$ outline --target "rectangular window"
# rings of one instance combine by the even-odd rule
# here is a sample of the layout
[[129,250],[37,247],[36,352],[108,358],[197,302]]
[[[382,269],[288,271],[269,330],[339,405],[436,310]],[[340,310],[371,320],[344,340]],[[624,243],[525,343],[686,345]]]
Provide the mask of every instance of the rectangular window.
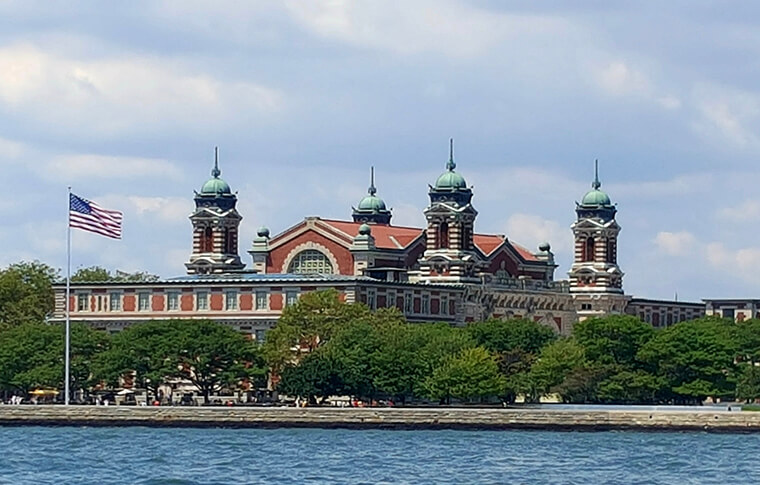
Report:
[[238,293],[235,291],[226,291],[225,294],[226,310],[236,310],[238,307]]
[[196,310],[202,311],[203,310],[208,310],[208,291],[198,291],[196,294]]
[[734,320],[735,318],[735,309],[731,308],[727,308],[722,310],[722,317],[728,319]]
[[422,294],[422,304],[421,313],[424,314],[429,314],[430,312],[430,295],[426,294]]
[[173,291],[167,293],[167,309],[170,311],[175,311],[179,310],[179,303],[180,293]]
[[441,295],[440,300],[440,314],[444,315],[448,315],[449,311],[449,303],[448,296],[446,295]]
[[286,292],[286,304],[287,306],[294,305],[298,300],[298,291],[289,290],[287,291]]
[[259,343],[263,343],[265,340],[266,330],[264,329],[258,329],[254,330],[254,339]]
[[149,311],[150,307],[150,293],[142,292],[138,294],[138,311]]
[[256,310],[268,310],[269,307],[268,302],[268,291],[257,290],[256,293]]
[[111,312],[121,311],[121,293],[117,292],[112,292],[109,296],[110,299],[109,306]]
[[411,293],[407,293],[405,294],[404,307],[404,313],[407,314],[411,314],[413,311],[413,297]]
[[394,291],[389,291],[387,294],[386,303],[386,307],[391,308],[395,307],[396,303],[396,292]]
[[373,288],[369,288],[367,291],[367,306],[372,310],[376,309],[376,290]]
[[77,294],[77,311],[82,312],[84,312],[89,311],[88,302],[89,298],[89,294],[84,293],[81,293]]

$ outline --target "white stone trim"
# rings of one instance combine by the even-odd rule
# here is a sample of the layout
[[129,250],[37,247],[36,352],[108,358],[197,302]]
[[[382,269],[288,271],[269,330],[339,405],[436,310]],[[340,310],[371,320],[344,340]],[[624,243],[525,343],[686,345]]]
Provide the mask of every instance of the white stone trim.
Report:
[[325,255],[332,265],[333,270],[333,274],[340,274],[340,269],[336,258],[328,248],[318,243],[311,241],[307,241],[297,246],[290,251],[286,257],[281,268],[281,273],[287,273],[287,270],[295,257],[301,252],[307,250],[315,250]]

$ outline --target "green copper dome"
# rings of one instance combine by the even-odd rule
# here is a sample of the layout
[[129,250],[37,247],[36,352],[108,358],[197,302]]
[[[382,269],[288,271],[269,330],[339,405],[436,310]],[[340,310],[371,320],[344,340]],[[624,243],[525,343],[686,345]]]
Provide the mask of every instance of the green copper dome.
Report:
[[435,190],[448,191],[454,191],[460,189],[466,189],[467,185],[464,177],[455,171],[456,165],[453,158],[453,138],[450,141],[450,158],[446,165],[447,171],[440,175],[436,181],[434,188]]
[[219,178],[221,174],[218,164],[218,149],[215,147],[215,165],[211,172],[212,178],[205,182],[202,187],[200,193],[203,195],[231,194],[231,188],[223,179]]
[[385,202],[379,197],[370,192],[370,195],[365,196],[359,203],[357,207],[358,210],[369,211],[383,211],[387,210]]
[[455,190],[463,188],[466,188],[466,182],[463,176],[453,170],[453,168],[450,169],[439,176],[435,184],[435,189],[440,190]]
[[601,184],[598,174],[598,160],[595,160],[595,176],[591,185],[592,189],[583,196],[581,203],[582,206],[611,206],[612,204],[610,198],[604,191],[600,190]]
[[586,193],[583,198],[581,204],[585,206],[596,205],[611,205],[611,201],[608,195],[604,192],[598,189],[593,189]]

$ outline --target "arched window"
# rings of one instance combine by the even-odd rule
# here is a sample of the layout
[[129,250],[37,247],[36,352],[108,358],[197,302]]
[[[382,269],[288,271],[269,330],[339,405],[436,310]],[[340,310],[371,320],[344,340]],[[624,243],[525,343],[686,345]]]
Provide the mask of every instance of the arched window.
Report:
[[236,241],[236,231],[233,229],[225,229],[225,252],[228,254],[237,254]]
[[201,239],[201,252],[213,252],[213,232],[210,227],[206,227],[203,232]]
[[439,249],[445,249],[449,247],[449,228],[448,223],[444,221],[440,224],[439,229]]
[[333,274],[333,267],[326,255],[319,251],[310,249],[299,252],[293,259],[288,266],[287,273],[296,274],[312,274],[316,273],[325,274]]
[[607,245],[607,262],[615,264],[617,263],[616,258],[616,245],[614,241],[610,240]]
[[593,237],[586,238],[585,247],[585,256],[584,261],[595,261],[595,241]]

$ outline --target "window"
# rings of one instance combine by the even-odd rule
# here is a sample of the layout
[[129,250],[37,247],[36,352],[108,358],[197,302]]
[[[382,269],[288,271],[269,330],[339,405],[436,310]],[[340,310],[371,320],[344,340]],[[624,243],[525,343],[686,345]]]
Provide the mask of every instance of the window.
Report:
[[96,310],[97,312],[101,312],[105,310],[105,307],[107,303],[106,296],[104,295],[100,295],[96,296]]
[[592,305],[589,303],[582,303],[581,306],[581,310],[592,310]]
[[196,294],[196,310],[208,310],[208,291],[198,291]]
[[213,232],[211,227],[206,227],[202,233],[200,245],[201,247],[201,252],[208,253],[213,252]]
[[319,251],[315,250],[304,250],[296,255],[291,262],[287,270],[288,273],[301,274],[333,274],[333,267],[326,255]]
[[138,293],[138,311],[148,311],[150,308],[150,293],[144,292],[140,292],[142,293]]
[[585,254],[584,261],[588,262],[595,260],[595,241],[593,237],[586,238],[585,247]]
[[266,330],[264,329],[255,329],[253,335],[254,335],[254,339],[259,343],[263,343],[265,340]]
[[167,309],[170,311],[175,311],[179,310],[179,298],[180,296],[178,292],[172,291],[173,292],[168,292],[167,297]]
[[82,312],[89,311],[88,305],[89,295],[90,294],[84,293],[80,293],[78,294],[77,295],[77,311]]
[[444,315],[448,315],[449,313],[449,304],[448,295],[441,295],[440,300],[440,314]]
[[424,314],[429,314],[430,312],[430,295],[426,294],[422,294],[422,302],[421,313]]
[[722,310],[722,317],[728,319],[734,320],[735,318],[735,309],[731,308],[727,308]]
[[411,314],[413,311],[413,297],[411,293],[406,293],[404,299],[404,313],[407,314]]
[[268,291],[257,290],[256,293],[256,310],[267,310],[269,306],[268,303]]
[[396,292],[394,291],[390,291],[387,293],[386,302],[386,307],[390,308],[395,307],[396,303]]
[[117,292],[112,292],[109,296],[110,301],[109,304],[110,311],[121,311],[121,293]]
[[238,307],[238,295],[237,291],[226,291],[225,294],[226,310],[236,310]]
[[376,290],[373,288],[369,288],[367,291],[367,306],[371,309],[376,309]]
[[444,221],[440,224],[439,229],[439,246],[437,246],[441,249],[445,249],[449,247],[449,230],[448,223]]
[[286,293],[286,305],[289,306],[294,305],[298,300],[298,292],[294,290],[287,290]]

